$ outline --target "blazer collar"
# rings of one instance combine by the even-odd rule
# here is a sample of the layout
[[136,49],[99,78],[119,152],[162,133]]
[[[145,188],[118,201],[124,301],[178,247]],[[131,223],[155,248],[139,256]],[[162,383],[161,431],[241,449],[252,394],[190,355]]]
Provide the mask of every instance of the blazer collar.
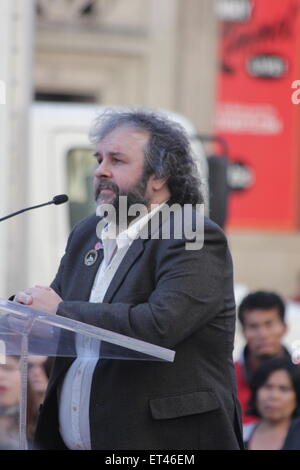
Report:
[[[110,302],[122,283],[128,272],[138,258],[144,250],[144,245],[153,235],[155,239],[160,237],[155,235],[168,217],[168,211],[160,217],[160,213],[164,206],[163,204],[160,210],[154,214],[153,218],[155,222],[155,229],[153,232],[153,224],[151,227],[151,218],[143,228],[141,237],[135,239],[128,250],[116,272],[112,280],[104,297],[103,302],[108,303]],[[77,300],[83,300],[87,301],[89,298],[96,274],[103,259],[103,248],[97,251],[98,254],[96,262],[90,266],[85,266],[84,261],[81,264],[81,268],[80,277],[83,279],[76,295]],[[99,240],[95,230],[95,234],[84,247],[84,258],[89,250],[93,250]],[[167,201],[165,204],[171,205],[171,201]]]
[[[119,288],[130,269],[144,250],[145,244],[151,237],[158,238],[157,234],[161,227],[168,217],[168,212],[163,213],[161,218],[160,213],[165,205],[171,205],[171,201],[167,201],[161,205],[159,210],[154,210],[154,214],[143,226],[139,238],[136,238],[132,243],[116,272],[112,280],[104,297],[103,302],[110,303],[114,295]],[[150,222],[154,220],[154,229]]]
[[104,297],[103,302],[110,303],[114,295],[119,288],[131,267],[144,250],[144,240],[139,238],[134,240],[123,259],[114,276],[108,288]]
[[[95,231],[95,233],[84,245],[82,250],[80,266],[78,272],[78,280],[76,289],[76,300],[83,301],[89,301],[90,295],[97,272],[103,259],[103,248],[97,249],[97,258],[93,265],[87,266],[85,263],[85,259],[90,250],[94,250],[96,245],[99,241]],[[147,241],[140,238],[138,238],[133,241],[116,272],[104,297],[103,302],[109,303],[112,299],[125,277],[127,273],[140,255],[144,249],[144,242]]]

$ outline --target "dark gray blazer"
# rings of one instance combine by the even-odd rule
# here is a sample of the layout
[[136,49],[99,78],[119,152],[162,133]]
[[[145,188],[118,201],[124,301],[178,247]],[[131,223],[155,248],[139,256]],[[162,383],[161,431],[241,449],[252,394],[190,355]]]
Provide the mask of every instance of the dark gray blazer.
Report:
[[[148,361],[99,360],[94,373],[90,401],[90,419],[92,448],[109,450],[164,449],[182,450],[211,449],[239,449],[242,445],[239,405],[236,396],[235,375],[232,358],[235,327],[235,308],[231,258],[223,231],[209,219],[205,218],[205,237],[204,246],[201,250],[191,251],[185,249],[185,239],[136,239],[131,245],[111,283],[102,303],[96,304],[88,302],[94,279],[103,255],[91,266],[85,266],[84,259],[86,253],[97,243],[96,226],[99,219],[94,214],[79,223],[70,235],[65,253],[52,287],[64,300],[59,305],[57,314],[175,350],[175,363]],[[60,437],[58,427],[57,388],[72,360],[64,358],[57,358],[44,403],[40,411],[35,441],[35,447],[46,449],[63,449],[64,445]]]

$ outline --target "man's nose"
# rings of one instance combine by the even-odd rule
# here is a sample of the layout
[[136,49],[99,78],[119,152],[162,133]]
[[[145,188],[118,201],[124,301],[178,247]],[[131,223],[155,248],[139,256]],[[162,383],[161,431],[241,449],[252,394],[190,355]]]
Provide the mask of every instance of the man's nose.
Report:
[[263,326],[262,327],[258,329],[257,336],[261,339],[266,339],[268,338],[270,334],[269,329]]
[[94,176],[97,178],[102,178],[104,177],[111,178],[112,175],[111,172],[110,164],[107,162],[105,162],[104,159],[101,163],[100,162],[94,172]]

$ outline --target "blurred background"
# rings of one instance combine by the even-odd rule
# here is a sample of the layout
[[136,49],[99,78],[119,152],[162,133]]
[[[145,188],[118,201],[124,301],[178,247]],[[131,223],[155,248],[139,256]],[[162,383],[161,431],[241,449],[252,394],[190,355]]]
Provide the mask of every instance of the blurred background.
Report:
[[295,303],[300,297],[300,222],[299,213],[300,191],[299,178],[300,146],[299,135],[300,111],[300,0],[88,0],[0,0],[0,88],[2,99],[0,112],[0,217],[27,206],[50,200],[55,194],[68,193],[71,203],[58,207],[50,206],[0,223],[0,297],[6,297],[31,284],[49,284],[54,275],[71,227],[81,218],[93,210],[90,176],[93,164],[87,133],[94,117],[102,107],[136,105],[163,109],[175,114],[188,130],[203,168],[203,178],[207,180],[209,215],[226,230],[233,257],[237,302],[248,290],[263,289],[274,290]]

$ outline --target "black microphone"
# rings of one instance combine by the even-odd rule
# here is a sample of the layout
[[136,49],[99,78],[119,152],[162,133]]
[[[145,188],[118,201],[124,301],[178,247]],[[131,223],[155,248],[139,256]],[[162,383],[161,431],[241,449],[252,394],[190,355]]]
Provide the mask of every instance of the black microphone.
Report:
[[58,195],[54,196],[52,202],[50,202],[50,204],[53,203],[56,205],[58,205],[64,203],[68,201],[68,196],[65,194],[61,194],[63,195]]
[[27,211],[41,207],[48,205],[54,204],[57,205],[64,203],[68,201],[68,196],[64,194],[60,195],[58,195],[54,196],[52,200],[48,202],[41,204],[29,207],[18,211],[8,215],[2,218],[0,218],[0,222],[19,214]]

